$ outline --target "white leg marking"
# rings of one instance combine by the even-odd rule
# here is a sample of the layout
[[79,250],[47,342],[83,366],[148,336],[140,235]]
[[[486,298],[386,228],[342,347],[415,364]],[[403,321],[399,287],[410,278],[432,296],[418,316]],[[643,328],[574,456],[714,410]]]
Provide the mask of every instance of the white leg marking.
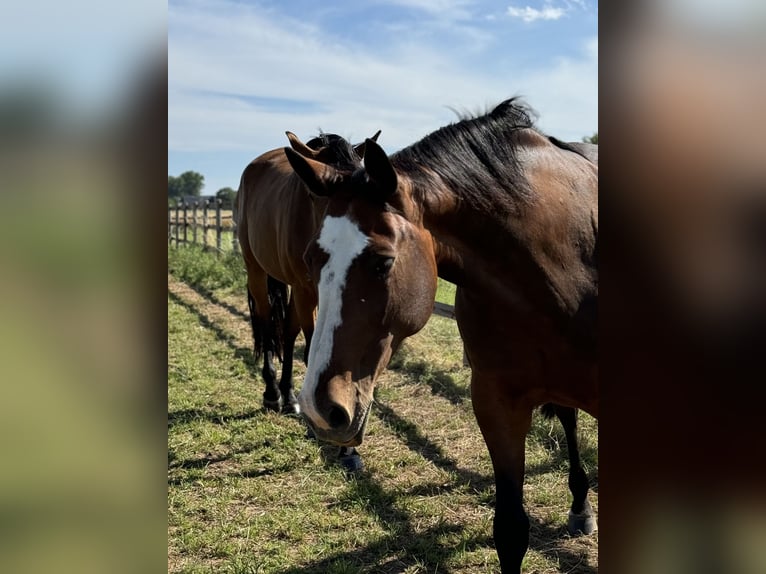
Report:
[[307,371],[303,385],[298,397],[301,409],[314,425],[329,431],[329,427],[316,410],[315,393],[320,376],[328,366],[332,355],[334,334],[335,329],[341,325],[342,298],[348,270],[356,257],[363,251],[369,240],[360,230],[355,222],[345,216],[339,217],[328,216],[324,220],[318,241],[318,246],[330,256],[322,269],[318,289],[319,300],[317,321],[309,354]]

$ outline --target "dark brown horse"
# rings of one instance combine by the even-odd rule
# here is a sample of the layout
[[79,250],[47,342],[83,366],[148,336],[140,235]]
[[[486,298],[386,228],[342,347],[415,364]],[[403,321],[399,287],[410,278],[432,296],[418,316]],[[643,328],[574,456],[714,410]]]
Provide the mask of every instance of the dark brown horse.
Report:
[[583,410],[598,418],[598,391],[596,349],[598,166],[584,155],[583,148],[550,139],[534,128],[528,109],[516,100],[505,101],[487,114],[446,126],[389,158],[376,143],[368,141],[364,168],[344,173],[284,148],[291,164],[313,193],[329,199],[321,230],[306,252],[306,260],[319,290],[319,314],[304,385],[299,398],[303,414],[321,438],[344,446],[362,443],[376,380],[403,339],[421,330],[431,314],[438,276],[457,284],[456,316],[472,371],[472,405],[493,462],[496,485],[495,543],[503,573],[518,573],[529,542],[529,522],[522,503],[526,436],[535,407],[548,402]]
[[[303,183],[294,173],[281,148],[266,152],[251,162],[243,172],[236,201],[238,237],[248,276],[248,297],[256,360],[263,356],[263,376],[266,388],[262,398],[265,409],[298,414],[299,408],[293,392],[292,370],[294,343],[301,329],[306,340],[304,358],[306,362],[314,328],[314,314],[318,299],[315,284],[307,274],[303,257],[306,247],[320,225],[327,202],[323,199],[312,197]],[[323,134],[304,145],[294,134],[287,132],[288,137],[295,151],[314,161],[330,165],[337,170],[353,170],[361,166],[365,143],[353,146],[336,134]],[[278,386],[273,361],[275,355],[282,359],[282,372]],[[288,301],[287,284],[292,288]],[[376,140],[380,132],[371,139]]]

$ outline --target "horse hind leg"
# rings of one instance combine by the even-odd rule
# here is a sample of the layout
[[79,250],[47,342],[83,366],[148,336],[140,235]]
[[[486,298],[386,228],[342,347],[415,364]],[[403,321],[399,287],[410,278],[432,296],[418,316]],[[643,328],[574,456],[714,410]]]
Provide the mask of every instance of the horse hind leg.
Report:
[[279,388],[282,400],[282,410],[283,414],[296,415],[300,414],[300,408],[296,397],[294,393],[293,380],[293,362],[295,341],[300,330],[300,326],[297,313],[295,306],[295,293],[294,290],[291,294],[287,310],[284,317],[282,349],[283,354],[282,371],[280,379]]
[[588,535],[597,530],[597,521],[593,510],[587,497],[589,488],[588,478],[582,466],[579,451],[579,446],[577,436],[577,423],[578,413],[577,409],[557,405],[553,405],[553,410],[563,427],[566,436],[570,468],[568,483],[573,499],[568,518],[568,530],[571,536]]
[[269,318],[270,308],[265,282],[260,280],[262,278],[253,273],[249,272],[248,281],[248,305],[249,305],[254,346],[254,359],[256,363],[262,356],[263,360],[262,376],[265,384],[265,389],[263,395],[263,406],[265,410],[279,411],[282,404],[281,396],[277,385],[276,374],[273,364],[273,351],[270,342],[272,338]]

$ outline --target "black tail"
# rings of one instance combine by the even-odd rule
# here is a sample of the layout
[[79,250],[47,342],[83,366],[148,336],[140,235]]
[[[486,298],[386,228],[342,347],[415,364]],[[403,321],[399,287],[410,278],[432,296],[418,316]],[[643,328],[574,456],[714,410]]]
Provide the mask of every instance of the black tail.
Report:
[[280,362],[283,360],[283,347],[285,328],[285,324],[287,319],[288,305],[288,296],[287,285],[268,275],[267,283],[267,287],[269,302],[271,308],[270,323],[268,331],[270,335],[270,341],[271,351],[279,358]]
[[287,317],[287,308],[288,294],[286,285],[268,275],[267,284],[268,299],[271,310],[268,324],[264,324],[258,319],[255,308],[255,301],[249,289],[247,291],[248,302],[254,345],[254,361],[256,362],[263,356],[264,352],[270,352],[282,361],[285,324]]

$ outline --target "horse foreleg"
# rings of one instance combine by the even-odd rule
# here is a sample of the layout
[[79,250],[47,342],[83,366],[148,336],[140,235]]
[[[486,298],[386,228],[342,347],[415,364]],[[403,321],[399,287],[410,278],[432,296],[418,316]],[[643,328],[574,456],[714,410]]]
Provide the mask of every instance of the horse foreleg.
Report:
[[496,487],[496,503],[493,533],[502,573],[507,574],[520,574],[522,561],[529,545],[529,519],[523,507],[523,485],[525,466],[525,439],[531,423],[533,407],[520,397],[511,397],[504,393],[502,381],[497,377],[478,375],[474,370],[471,387],[473,407],[493,463]]
[[577,434],[577,421],[578,413],[577,409],[555,405],[555,413],[563,426],[566,436],[570,467],[568,483],[573,499],[568,521],[568,530],[571,535],[590,534],[596,530],[597,526],[595,515],[587,497],[589,486],[587,476],[581,464]]

